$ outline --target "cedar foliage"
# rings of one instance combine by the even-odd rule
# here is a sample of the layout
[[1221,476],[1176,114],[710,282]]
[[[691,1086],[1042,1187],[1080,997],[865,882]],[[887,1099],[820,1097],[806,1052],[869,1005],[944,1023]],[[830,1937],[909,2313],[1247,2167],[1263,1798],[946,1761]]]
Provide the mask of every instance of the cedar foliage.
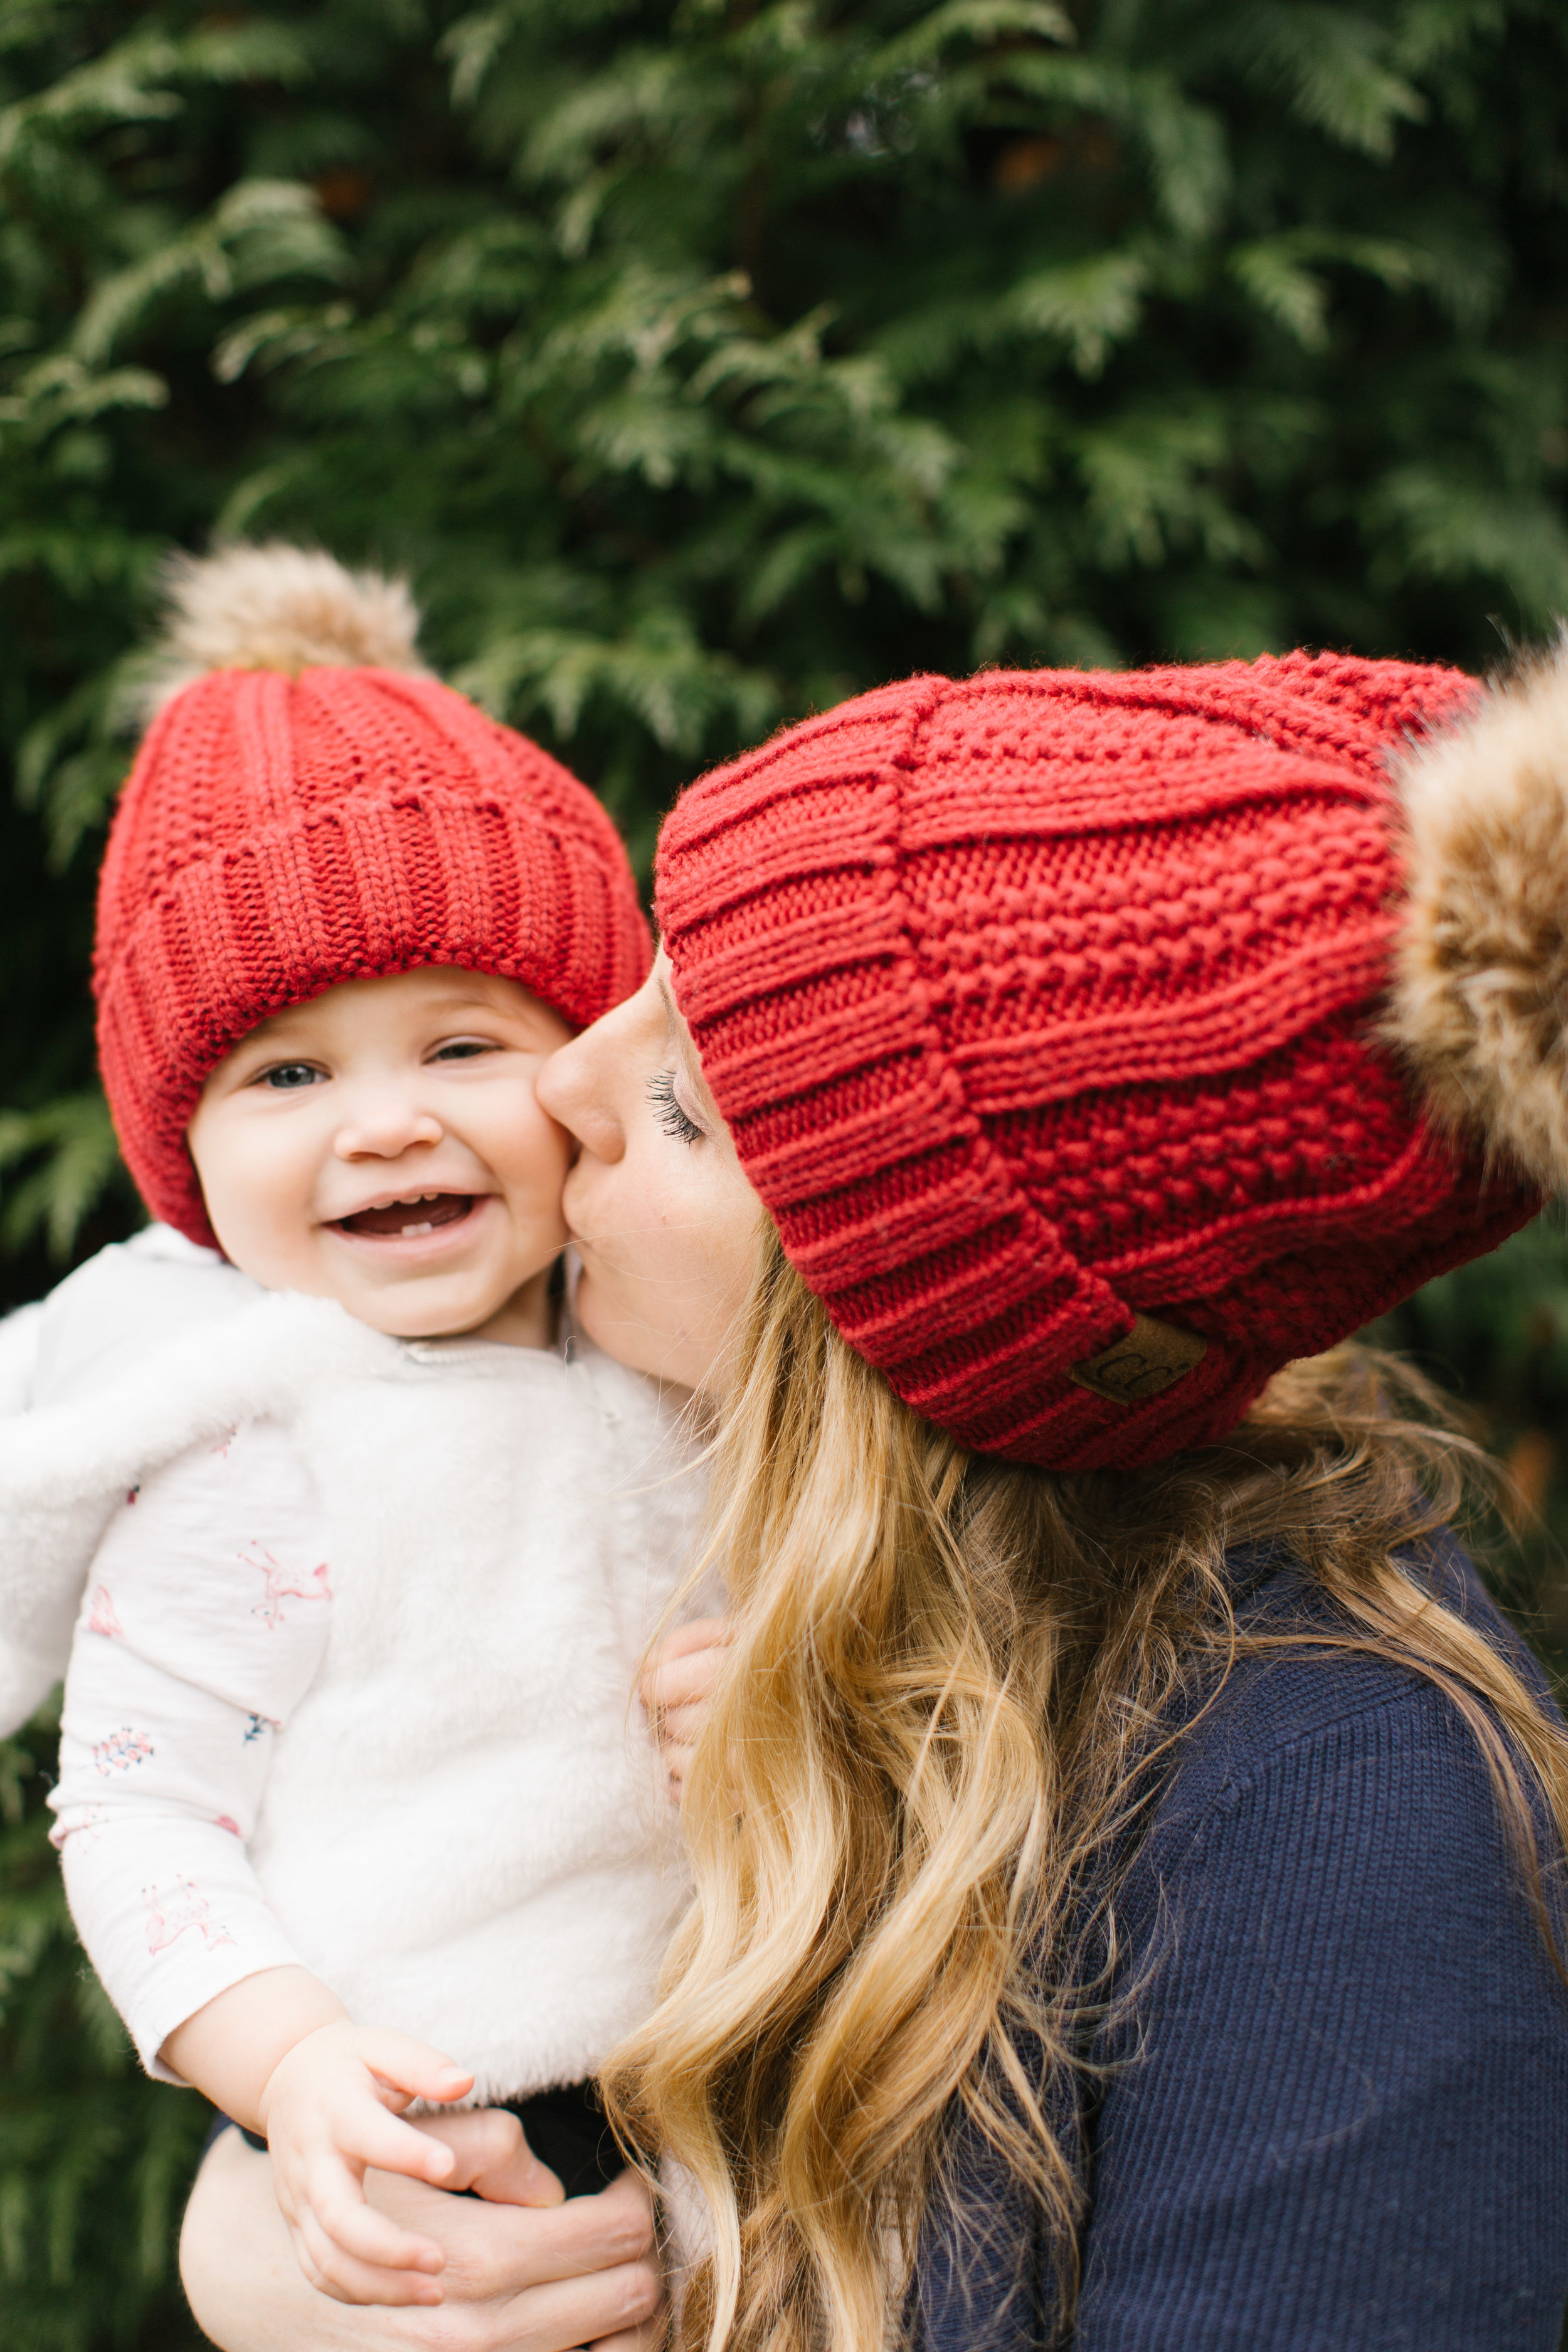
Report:
[[[296,536],[407,572],[426,609],[431,657],[495,711],[538,734],[599,787],[646,860],[660,810],[681,779],[784,719],[913,667],[1226,656],[1306,642],[1488,664],[1568,605],[1568,16],[1546,0],[18,0],[0,16],[0,1271],[14,1300],[135,1219],[93,1080],[86,980],[93,866],[127,752],[121,715],[164,550],[225,534]],[[142,2083],[69,1938],[38,1811],[50,1739],[44,1725],[5,1750],[0,1804],[0,2304],[12,2352],[173,2347],[191,2340],[170,2270],[170,2220],[202,2125],[193,2100]],[[1399,1328],[1495,1399],[1527,1477],[1544,1493],[1568,1376],[1568,1255],[1541,1227],[1498,1261],[1435,1286]]]

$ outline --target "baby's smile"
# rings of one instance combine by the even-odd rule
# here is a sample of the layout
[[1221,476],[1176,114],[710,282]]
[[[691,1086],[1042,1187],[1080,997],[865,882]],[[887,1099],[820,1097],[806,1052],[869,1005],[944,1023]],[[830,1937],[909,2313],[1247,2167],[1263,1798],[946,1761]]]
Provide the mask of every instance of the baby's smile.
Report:
[[566,1136],[536,1102],[535,1073],[569,1034],[562,1019],[512,981],[434,965],[339,984],[259,1024],[211,1074],[188,1133],[211,1223],[230,1260],[265,1286],[328,1296],[372,1327],[405,1339],[480,1332],[523,1345],[548,1345],[553,1325],[547,1275],[565,1239],[560,1198],[569,1154]]
[[329,1223],[341,1234],[374,1240],[422,1238],[468,1220],[483,1196],[439,1191],[415,1194],[403,1194],[391,1201],[379,1202]]

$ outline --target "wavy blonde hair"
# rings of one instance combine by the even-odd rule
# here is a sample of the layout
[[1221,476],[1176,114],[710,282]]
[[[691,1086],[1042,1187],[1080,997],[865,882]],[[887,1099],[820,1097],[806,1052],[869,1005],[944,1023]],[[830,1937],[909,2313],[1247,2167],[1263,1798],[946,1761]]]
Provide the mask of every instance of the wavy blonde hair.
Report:
[[[1225,1566],[1227,1549],[1263,1538],[1289,1548],[1337,1607],[1343,1630],[1313,1640],[1405,1664],[1443,1690],[1478,1740],[1550,1938],[1527,1787],[1535,1781],[1568,1841],[1568,1739],[1505,1658],[1413,1578],[1398,1556],[1451,1521],[1489,1465],[1410,1371],[1352,1348],[1281,1372],[1232,1440],[1135,1474],[1055,1474],[976,1457],[913,1413],[840,1338],[768,1230],[737,1350],[738,1372],[717,1439],[707,1560],[721,1563],[731,1591],[734,1638],[684,1795],[697,1895],[670,1958],[659,2007],[606,2070],[606,2097],[627,2144],[683,2166],[707,2202],[712,2243],[684,2299],[679,2343],[757,2352],[864,2352],[899,2337],[906,2250],[948,2185],[955,2116],[983,2134],[1033,2197],[1056,2251],[1064,2325],[1073,2303],[1080,2184],[1039,2085],[1069,2077],[1094,1990],[1082,1973],[1083,1889],[1145,1808],[1173,1705],[1218,1685],[1241,1650]],[[1114,1904],[1099,1909],[1100,1953],[1114,1950]]]

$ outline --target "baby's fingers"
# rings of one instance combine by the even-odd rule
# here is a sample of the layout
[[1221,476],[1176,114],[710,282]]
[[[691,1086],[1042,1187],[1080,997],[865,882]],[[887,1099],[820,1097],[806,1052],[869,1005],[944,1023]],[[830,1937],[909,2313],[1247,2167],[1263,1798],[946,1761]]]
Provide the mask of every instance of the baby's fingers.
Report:
[[457,2163],[451,2147],[411,2124],[367,2103],[342,2125],[340,2144],[343,2154],[362,2165],[421,2179],[437,2188],[447,2187]]
[[652,1664],[678,1660],[694,1652],[723,1647],[731,1638],[731,1624],[725,1617],[708,1617],[689,1621],[676,1627],[657,1644],[652,1654]]
[[699,1704],[709,1698],[723,1661],[731,1630],[724,1620],[700,1620],[679,1628],[652,1653],[640,1682],[643,1702],[652,1713],[687,1704]]
[[[440,2282],[428,2268],[369,2262],[337,2241],[313,2211],[308,2210],[290,2225],[290,2234],[301,2270],[314,2288],[340,2301],[350,2304],[435,2306],[444,2299]],[[410,2243],[422,2248],[433,2246],[433,2242],[410,2239]]]
[[700,1733],[705,1718],[705,1709],[696,1705],[684,1705],[661,1710],[658,1718],[661,1743],[668,1748],[675,1746],[692,1748]]
[[[411,2232],[367,2204],[353,2144],[344,2144],[279,2170],[275,2157],[274,2179],[279,2204],[295,2235],[302,2262],[321,2273],[326,2290],[347,2301],[362,2299],[364,2272],[415,2273],[433,2276],[445,2267],[445,2252],[434,2240]],[[416,2144],[416,2158],[426,2144],[423,2135],[374,2107],[370,2112],[401,2156],[404,2139]],[[345,2142],[381,2137],[373,2127],[345,2135]],[[385,2280],[371,2299],[386,2301]]]
[[406,2230],[364,2200],[355,2182],[353,2190],[338,2185],[310,2203],[309,2214],[331,2246],[361,2264],[394,2272],[416,2272],[434,2277],[445,2268],[446,2253],[437,2241]]
[[356,2053],[365,2065],[395,2092],[439,2103],[453,2101],[465,2096],[473,2088],[473,2074],[458,2067],[448,2056],[411,2037],[390,2030],[373,2030],[359,2035]]

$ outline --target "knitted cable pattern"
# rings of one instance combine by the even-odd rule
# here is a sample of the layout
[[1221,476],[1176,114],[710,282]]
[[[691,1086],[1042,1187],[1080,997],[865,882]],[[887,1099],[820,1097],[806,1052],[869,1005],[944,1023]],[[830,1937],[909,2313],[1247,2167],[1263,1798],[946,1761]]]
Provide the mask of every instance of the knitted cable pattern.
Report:
[[1386,982],[1402,881],[1388,755],[1471,707],[1474,681],[1438,667],[1302,655],[1133,674],[1036,672],[910,679],[849,702],[694,784],[665,824],[656,899],[679,1002],[746,1171],[777,1223],[785,1250],[844,1335],[911,1406],[976,1450],[1065,1469],[1132,1466],[1223,1435],[1284,1362],[1334,1344],[1436,1272],[1485,1250],[1537,1211],[1535,1189],[1437,1135],[1372,1024]]
[[650,945],[624,847],[605,811],[561,764],[429,676],[384,669],[319,666],[292,676],[257,667],[219,670],[183,688],[149,730],[117,812],[100,877],[94,973],[100,1066],[125,1159],[152,1213],[199,1242],[214,1241],[184,1137],[205,1077],[260,1019],[343,981],[441,963],[512,978],[580,1027],[633,991],[647,971]]

